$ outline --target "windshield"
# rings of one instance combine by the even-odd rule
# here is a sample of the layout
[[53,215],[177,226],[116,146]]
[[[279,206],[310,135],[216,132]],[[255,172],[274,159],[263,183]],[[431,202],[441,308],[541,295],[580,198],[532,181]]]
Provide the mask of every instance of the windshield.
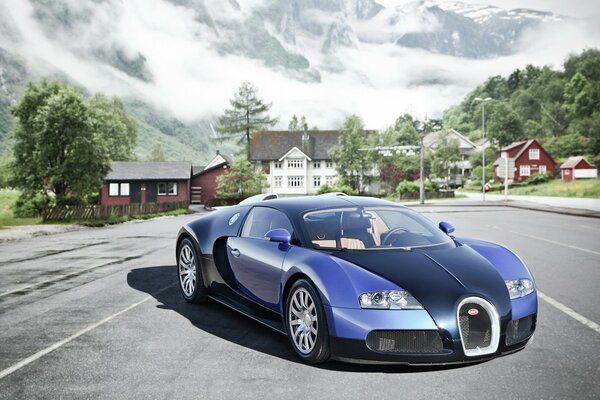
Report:
[[389,207],[351,207],[314,211],[304,214],[303,220],[309,239],[315,248],[328,249],[368,250],[373,249],[402,249],[409,250],[415,248],[435,246],[448,243],[452,240],[440,231],[434,224],[419,214],[408,209]]

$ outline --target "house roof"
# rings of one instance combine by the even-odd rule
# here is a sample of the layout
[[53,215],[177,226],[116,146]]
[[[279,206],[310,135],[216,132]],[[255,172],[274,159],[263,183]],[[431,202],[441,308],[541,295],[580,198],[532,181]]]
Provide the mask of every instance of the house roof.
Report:
[[309,141],[303,141],[304,132],[300,131],[263,131],[254,133],[251,143],[250,150],[250,161],[265,160],[278,160],[293,148],[296,147],[312,159],[323,160],[331,159],[329,152],[332,148],[338,144],[339,131],[333,130],[310,130],[306,132],[309,137]]
[[580,156],[572,156],[574,157],[570,157],[559,167],[562,169],[572,168],[576,168],[578,164],[582,161],[583,161],[588,165],[589,165],[593,168],[595,168],[595,166],[587,161],[584,157]]
[[143,162],[135,161],[133,162],[113,162],[111,165],[111,170],[104,179],[106,180],[188,180],[191,176],[192,167],[190,162]]
[[509,145],[502,148],[501,151],[508,151],[516,147],[522,146],[523,145],[527,143],[529,141],[519,141],[509,144]]
[[206,166],[192,166],[192,175],[195,176],[201,173],[205,170]]
[[448,130],[443,130],[432,132],[426,135],[423,140],[425,145],[431,147],[435,147],[441,138],[442,134],[447,134],[451,136],[455,139],[459,141],[459,148],[477,149],[478,147],[475,143],[468,138],[457,131],[453,129],[446,129]]

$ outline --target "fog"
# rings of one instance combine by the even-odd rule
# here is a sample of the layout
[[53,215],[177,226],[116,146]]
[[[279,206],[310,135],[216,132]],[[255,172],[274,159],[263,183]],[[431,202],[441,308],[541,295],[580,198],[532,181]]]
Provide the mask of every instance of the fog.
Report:
[[[548,25],[545,29],[528,32],[519,45],[519,51],[514,55],[481,60],[456,58],[393,45],[360,42],[355,48],[342,48],[334,54],[345,68],[341,73],[326,72],[321,68],[321,83],[305,83],[294,79],[284,72],[266,67],[262,62],[238,56],[219,54],[213,44],[219,32],[199,22],[192,10],[161,0],[111,0],[101,3],[67,0],[73,9],[93,13],[89,23],[79,25],[68,31],[44,29],[32,15],[34,9],[28,1],[0,0],[5,22],[18,32],[18,38],[1,35],[0,46],[23,57],[31,70],[40,75],[63,73],[92,92],[100,91],[125,97],[140,98],[186,121],[208,118],[221,114],[235,91],[243,81],[251,81],[259,90],[260,96],[273,103],[272,115],[280,118],[279,127],[286,127],[292,114],[306,115],[309,123],[323,129],[338,127],[347,115],[355,113],[361,116],[369,128],[381,128],[391,124],[398,115],[408,112],[420,118],[440,116],[445,108],[460,101],[469,91],[492,75],[505,75],[526,64],[560,66],[568,54],[600,45],[600,35],[592,20],[577,18],[559,27]],[[109,49],[117,46],[133,59],[138,53],[143,55],[152,78],[150,82],[140,81],[90,56],[90,49]],[[240,1],[240,11],[227,2],[210,2],[209,10],[212,16],[242,21],[261,5],[261,0]],[[326,57],[310,38],[300,36],[292,49],[302,54],[318,69]],[[377,27],[383,24],[356,24],[359,36],[380,40],[393,33]],[[435,29],[436,21],[407,16],[401,27],[410,31]],[[523,1],[520,7],[528,7],[527,2]]]

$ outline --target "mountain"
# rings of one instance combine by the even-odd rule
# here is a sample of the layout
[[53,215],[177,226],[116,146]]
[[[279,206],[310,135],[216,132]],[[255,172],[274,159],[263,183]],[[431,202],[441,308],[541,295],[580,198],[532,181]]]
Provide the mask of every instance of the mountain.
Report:
[[[215,143],[209,139],[213,134],[211,123],[227,104],[222,100],[233,95],[227,70],[222,71],[220,60],[226,60],[237,68],[233,73],[240,75],[240,69],[258,67],[294,83],[295,87],[316,89],[329,81],[334,82],[347,76],[368,88],[379,76],[376,65],[356,67],[356,60],[368,58],[374,51],[393,58],[403,56],[402,48],[470,60],[488,59],[512,54],[520,50],[521,41],[526,34],[541,27],[565,23],[568,18],[547,12],[523,9],[507,10],[492,6],[427,0],[386,7],[374,0],[151,0],[145,1],[97,0],[24,0],[20,2],[0,0],[0,143],[4,141],[12,123],[8,109],[18,98],[28,80],[50,77],[66,81],[89,93],[100,90],[121,96],[140,125],[139,156],[143,158],[154,142],[162,142],[170,159],[192,159],[199,163],[207,161],[218,147],[234,152],[235,147]],[[428,72],[416,77],[408,84],[435,87],[449,84],[451,77]],[[165,49],[164,54],[156,54],[153,42]],[[183,78],[198,80],[188,84]],[[292,92],[286,99],[295,100]],[[294,109],[301,115],[305,109]]]

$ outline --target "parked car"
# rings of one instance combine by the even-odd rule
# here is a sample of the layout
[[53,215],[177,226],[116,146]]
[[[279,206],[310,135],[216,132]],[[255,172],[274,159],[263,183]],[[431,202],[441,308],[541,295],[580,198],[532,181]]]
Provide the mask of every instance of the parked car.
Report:
[[437,226],[418,213],[396,203],[374,198],[324,195],[307,197],[252,201],[242,205],[223,208],[190,222],[181,228],[177,242],[177,274],[183,299],[194,304],[212,299],[288,336],[292,348],[301,359],[309,363],[318,363],[333,359],[351,362],[375,362],[421,364],[438,364],[476,362],[516,352],[524,348],[535,332],[537,313],[537,296],[534,280],[522,260],[510,250],[490,242],[453,236],[454,227],[444,221]]

